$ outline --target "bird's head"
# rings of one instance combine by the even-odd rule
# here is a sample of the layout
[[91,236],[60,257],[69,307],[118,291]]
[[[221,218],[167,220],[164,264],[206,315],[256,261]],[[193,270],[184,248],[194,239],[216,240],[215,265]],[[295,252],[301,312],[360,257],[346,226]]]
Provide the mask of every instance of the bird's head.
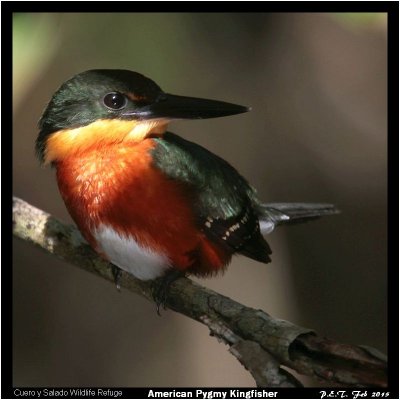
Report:
[[57,161],[72,153],[83,151],[95,146],[103,146],[128,141],[139,141],[151,135],[159,135],[165,132],[168,122],[175,119],[200,119],[220,117],[249,111],[247,107],[219,101],[172,95],[166,93],[153,81],[138,73],[126,70],[90,70],[79,74],[62,84],[52,97],[39,122],[39,133],[36,143],[36,151],[41,164]]

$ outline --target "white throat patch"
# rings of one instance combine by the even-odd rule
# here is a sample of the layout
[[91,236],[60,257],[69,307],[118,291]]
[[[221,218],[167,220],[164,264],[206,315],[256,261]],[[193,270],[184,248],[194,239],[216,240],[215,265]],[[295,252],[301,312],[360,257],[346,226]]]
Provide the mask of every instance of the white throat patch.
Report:
[[105,225],[101,225],[92,233],[97,241],[101,251],[108,257],[109,261],[125,271],[132,274],[137,278],[143,280],[149,280],[157,278],[161,276],[171,267],[168,258],[165,254],[155,252],[147,248],[139,246],[137,242],[130,236],[121,236],[109,226]]

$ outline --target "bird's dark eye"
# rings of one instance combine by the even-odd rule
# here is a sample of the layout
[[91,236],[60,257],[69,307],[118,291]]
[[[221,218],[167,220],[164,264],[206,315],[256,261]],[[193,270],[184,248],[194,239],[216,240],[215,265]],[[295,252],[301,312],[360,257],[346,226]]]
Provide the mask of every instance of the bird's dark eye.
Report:
[[114,92],[106,94],[103,100],[105,106],[110,109],[115,110],[119,110],[123,108],[127,105],[127,98],[122,94],[118,92]]

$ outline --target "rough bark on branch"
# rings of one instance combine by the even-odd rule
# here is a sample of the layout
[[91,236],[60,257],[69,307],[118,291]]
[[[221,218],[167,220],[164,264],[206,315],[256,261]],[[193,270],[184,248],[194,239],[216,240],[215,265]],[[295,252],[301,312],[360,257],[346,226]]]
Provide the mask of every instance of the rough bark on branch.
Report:
[[[230,351],[250,372],[259,387],[297,387],[302,385],[281,366],[289,367],[301,374],[315,377],[326,386],[387,387],[387,366],[386,357],[377,350],[367,347],[342,344],[320,336],[311,330],[297,326],[287,321],[274,318],[262,311],[247,307],[215,292],[201,286],[186,278],[181,278],[172,283],[166,301],[166,307],[198,321],[208,326],[212,334],[230,346]],[[20,199],[13,197],[13,235],[34,245],[80,268],[113,282],[110,264],[101,259],[84,240],[76,228],[61,222],[43,211],[32,206]],[[158,283],[141,281],[124,272],[121,279],[121,286],[152,300],[152,293]]]

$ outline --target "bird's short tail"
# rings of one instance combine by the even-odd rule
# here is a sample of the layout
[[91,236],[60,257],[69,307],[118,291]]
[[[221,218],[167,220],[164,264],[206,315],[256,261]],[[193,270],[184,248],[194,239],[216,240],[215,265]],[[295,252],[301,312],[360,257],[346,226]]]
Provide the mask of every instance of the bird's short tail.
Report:
[[277,225],[298,223],[305,222],[318,218],[322,216],[337,214],[341,212],[332,204],[316,203],[269,203],[265,204],[262,204],[260,208],[260,228],[262,233],[265,234],[270,233]]

